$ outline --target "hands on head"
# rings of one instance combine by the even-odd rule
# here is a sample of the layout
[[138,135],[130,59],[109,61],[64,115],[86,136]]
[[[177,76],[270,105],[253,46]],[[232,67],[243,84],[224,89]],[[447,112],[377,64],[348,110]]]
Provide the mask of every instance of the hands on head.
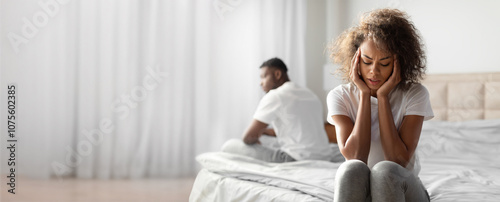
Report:
[[393,66],[393,71],[390,77],[383,84],[377,91],[377,97],[382,96],[387,96],[401,81],[401,76],[399,63],[397,59],[397,55],[394,55]]
[[360,93],[374,96],[378,97],[379,96],[387,96],[401,81],[400,65],[397,59],[397,55],[393,55],[393,67],[392,72],[388,79],[383,81],[382,85],[377,89],[373,89],[369,87],[366,82],[361,73],[360,61],[362,53],[360,48],[358,48],[353,57],[351,61],[350,80],[356,85],[360,91]]
[[357,51],[356,51],[354,56],[351,61],[351,67],[350,78],[353,83],[357,86],[361,93],[366,94],[370,94],[370,89],[366,84],[362,78],[361,75],[360,71],[360,67],[359,63],[361,55],[361,51],[359,47]]

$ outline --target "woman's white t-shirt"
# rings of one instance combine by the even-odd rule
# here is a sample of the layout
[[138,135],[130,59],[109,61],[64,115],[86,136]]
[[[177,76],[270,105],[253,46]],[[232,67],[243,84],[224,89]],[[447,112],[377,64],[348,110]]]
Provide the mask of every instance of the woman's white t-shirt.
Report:
[[[430,102],[428,90],[423,85],[419,84],[414,84],[406,91],[398,89],[394,89],[388,96],[395,125],[398,130],[402,123],[404,116],[409,115],[416,115],[423,116],[425,121],[434,117]],[[327,121],[334,125],[332,118],[333,115],[344,115],[349,117],[354,124],[357,116],[359,101],[359,90],[354,84],[350,83],[348,84],[341,85],[330,91],[327,97],[328,114]],[[377,163],[384,160],[384,155],[380,138],[380,134],[378,116],[378,99],[372,96],[371,98],[371,140],[370,151],[367,164],[371,168]],[[420,168],[419,162],[415,152],[406,168],[410,170],[416,175],[418,175]]]

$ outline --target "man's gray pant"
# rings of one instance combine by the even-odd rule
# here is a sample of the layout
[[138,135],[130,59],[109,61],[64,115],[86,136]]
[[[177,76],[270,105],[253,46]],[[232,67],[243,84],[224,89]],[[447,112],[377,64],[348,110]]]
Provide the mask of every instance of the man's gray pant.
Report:
[[276,162],[278,163],[295,161],[296,160],[285,152],[278,149],[268,147],[258,144],[246,145],[242,140],[236,139],[232,139],[225,142],[222,148],[223,153],[224,152],[238,154],[253,157],[253,158],[268,162]]

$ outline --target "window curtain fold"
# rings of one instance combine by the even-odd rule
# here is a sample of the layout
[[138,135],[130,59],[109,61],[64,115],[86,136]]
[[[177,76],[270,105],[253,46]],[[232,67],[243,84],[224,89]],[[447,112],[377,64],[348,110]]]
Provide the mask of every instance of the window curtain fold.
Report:
[[21,44],[17,53],[7,36],[9,32],[22,35],[24,18],[33,21],[32,16],[38,12],[48,12],[36,1],[19,2],[7,1],[0,7],[2,15],[2,84],[15,82],[19,88],[19,174],[41,178],[67,177],[109,179],[193,176],[199,168],[194,158],[203,152],[218,151],[224,142],[231,138],[240,138],[249,123],[263,93],[260,88],[259,67],[262,62],[272,57],[281,57],[288,66],[291,80],[305,87],[305,53],[306,3],[302,1],[258,1],[140,0],[74,0],[64,3],[54,0],[59,8],[50,7],[55,14],[27,43]]

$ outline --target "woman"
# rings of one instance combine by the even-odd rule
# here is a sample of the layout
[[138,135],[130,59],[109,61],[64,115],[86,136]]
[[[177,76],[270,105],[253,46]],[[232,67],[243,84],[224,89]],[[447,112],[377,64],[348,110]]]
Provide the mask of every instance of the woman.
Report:
[[341,64],[340,71],[349,83],[339,86],[331,91],[327,96],[328,112],[328,121],[335,126],[337,139],[340,150],[347,161],[339,167],[336,176],[334,201],[429,201],[429,197],[418,176],[420,168],[415,153],[420,135],[423,122],[433,117],[427,89],[419,83],[425,72],[425,56],[422,43],[416,29],[405,13],[394,9],[380,9],[365,14],[360,20],[360,24],[344,32],[335,42],[331,48],[331,56],[335,62]]

